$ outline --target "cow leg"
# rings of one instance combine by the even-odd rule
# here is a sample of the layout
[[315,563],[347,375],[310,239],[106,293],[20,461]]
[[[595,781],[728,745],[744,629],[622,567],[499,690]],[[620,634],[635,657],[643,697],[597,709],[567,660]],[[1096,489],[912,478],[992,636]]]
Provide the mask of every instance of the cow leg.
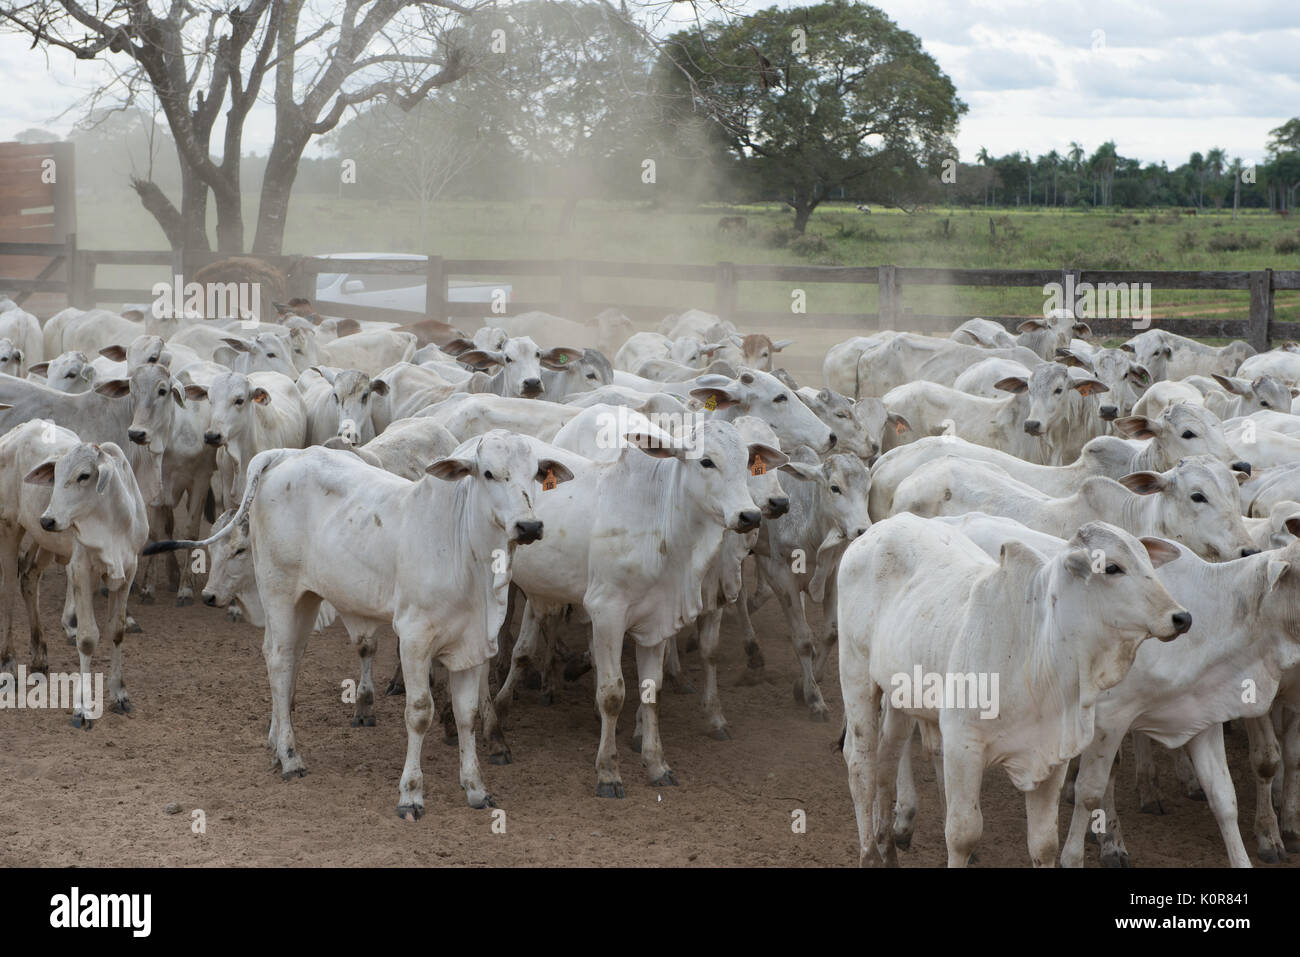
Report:
[[1068,761],[1058,765],[1049,776],[1035,788],[1025,793],[1029,855],[1034,868],[1055,867],[1059,845],[1058,822],[1060,793],[1064,782]]
[[7,673],[17,677],[16,660],[13,645],[13,616],[18,603],[19,587],[19,551],[21,530],[6,524],[0,526],[0,589],[4,592],[0,596],[0,627],[3,631],[3,648],[0,652],[0,673]]
[[643,764],[647,768],[650,786],[657,787],[678,785],[678,779],[665,760],[660,732],[658,713],[659,701],[663,688],[663,665],[667,641],[648,646],[637,643],[636,652],[638,675],[638,686],[641,691],[638,713],[641,735],[641,752]]
[[760,682],[764,676],[765,662],[751,619],[749,600],[742,585],[741,594],[735,605],[742,629],[743,645],[747,660],[747,668],[741,679],[741,683],[750,684]]
[[[423,777],[420,759],[424,738],[433,722],[434,703],[429,684],[429,676],[434,636],[427,628],[414,623],[411,628],[398,629],[399,651],[403,673],[407,682],[405,716],[408,735],[405,765],[399,784],[398,816],[409,823],[418,820],[424,813]],[[472,740],[473,707],[471,702],[468,718],[472,727],[466,729],[467,739]],[[458,730],[462,718],[457,711]],[[457,707],[453,693],[453,709]],[[473,689],[477,695],[477,684]]]
[[[678,635],[675,635],[666,640],[666,647],[664,673],[666,685],[673,693],[682,694],[694,694],[696,690],[691,682],[685,677],[680,660]],[[700,641],[698,630],[700,626],[698,619],[695,624],[696,634],[696,646]],[[678,634],[685,635],[689,632],[684,631]]]
[[367,633],[356,636],[355,640],[361,665],[361,674],[357,688],[354,715],[351,722],[351,727],[373,727],[375,723],[374,703],[375,697],[372,672],[373,661],[378,645],[377,633],[372,630]]
[[912,721],[912,728],[900,750],[896,781],[896,795],[894,813],[893,839],[896,847],[903,850],[908,850],[913,836],[918,802],[912,763],[912,744],[915,737],[915,721]]
[[800,592],[789,577],[785,576],[780,582],[773,582],[773,588],[785,614],[795,652],[801,665],[802,677],[795,679],[794,696],[796,700],[806,705],[813,720],[829,721],[829,713],[814,674],[814,659],[816,643],[803,609]]
[[1284,711],[1283,749],[1284,769],[1284,785],[1281,806],[1281,834],[1285,849],[1292,853],[1300,853],[1300,711],[1286,707]]
[[1127,868],[1131,866],[1130,856],[1125,845],[1121,820],[1118,815],[1114,797],[1116,780],[1116,775],[1112,764],[1112,772],[1109,776],[1103,799],[1103,809],[1106,829],[1099,839],[1102,866],[1107,867]]
[[[1250,751],[1250,762],[1256,777],[1256,810],[1254,828],[1258,856],[1264,863],[1276,863],[1287,858],[1271,797],[1272,779],[1281,766],[1281,749],[1273,728],[1270,716],[1266,714],[1259,717],[1245,719]],[[1234,793],[1233,813],[1235,826],[1236,805]],[[1220,731],[1220,750],[1222,741]]]
[[67,641],[71,644],[76,644],[77,626],[77,618],[75,600],[72,585],[72,577],[67,572],[67,567],[65,564],[65,585],[63,609],[61,615],[61,624]]
[[128,714],[132,709],[125,687],[123,673],[124,655],[123,642],[126,631],[126,607],[130,584],[129,578],[124,584],[109,593],[106,615],[106,625],[113,644],[108,689],[109,695],[112,702],[110,706],[115,713]]
[[935,778],[941,814],[946,818],[946,799],[944,787],[944,755],[942,735],[938,725],[926,722],[918,722],[922,745],[928,754],[931,762]]
[[1181,747],[1173,750],[1175,774],[1179,781],[1184,794],[1188,799],[1203,801],[1207,799],[1204,791],[1198,779],[1193,765],[1185,749]]
[[814,661],[814,678],[820,684],[824,679],[826,666],[838,638],[836,583],[835,575],[831,575],[826,584],[821,608],[823,619],[822,631],[816,642],[816,651]]
[[488,662],[467,669],[449,672],[450,694],[454,713],[459,746],[460,766],[460,784],[466,793],[469,806],[476,809],[496,806],[484,785],[478,761],[474,725],[487,676]]
[[1123,740],[1124,732],[1110,732],[1098,729],[1092,741],[1079,757],[1078,771],[1074,784],[1074,801],[1070,827],[1060,857],[1061,867],[1085,867],[1085,841],[1087,833],[1098,825],[1103,833],[1111,828],[1104,807],[1106,790],[1115,765],[1115,759]]
[[[448,670],[437,660],[431,663],[429,684],[438,718],[443,730],[443,744],[456,747],[458,740],[458,736],[450,688],[450,678]],[[439,709],[437,701],[442,701],[443,705]]]
[[1159,788],[1152,740],[1142,732],[1133,732],[1132,737],[1134,756],[1134,761],[1140,812],[1147,814],[1162,815],[1166,813],[1163,804]]
[[605,612],[591,615],[593,630],[591,648],[592,661],[596,674],[596,703],[601,719],[600,741],[596,761],[597,783],[597,797],[623,798],[624,790],[618,767],[616,739],[617,723],[625,698],[625,687],[621,669],[621,658],[625,624],[624,615],[621,610],[613,613]]
[[897,771],[900,761],[900,755],[910,741],[913,720],[892,708],[886,708],[882,724],[877,754],[877,766],[881,771],[876,776],[876,789],[872,813],[875,844],[887,867],[899,866],[894,836],[895,822],[894,814],[897,788]]
[[982,835],[983,822],[980,804],[980,791],[984,768],[983,748],[977,740],[963,741],[957,728],[952,733],[942,728],[944,745],[943,768],[947,810],[945,822],[945,839],[948,848],[948,867],[967,867]]
[[[78,633],[77,644],[79,659],[79,682],[86,683],[91,675],[93,655],[98,643],[99,632],[94,613],[93,593],[98,582],[97,577],[92,574],[91,561],[80,546],[76,546],[67,568],[70,586],[73,591],[78,621]],[[88,689],[82,695],[82,707],[74,709],[73,724],[85,730],[90,730],[93,720],[85,706],[89,699]]]
[[[492,668],[490,662],[483,668],[478,706],[484,735],[489,745],[489,762],[495,765],[504,765],[512,763],[512,756],[503,736],[500,732],[500,724],[490,691],[489,680]],[[493,735],[494,729],[496,732],[495,741]]]
[[727,740],[731,737],[720,703],[717,679],[717,655],[723,611],[719,609],[703,613],[697,621],[700,644],[700,655],[704,670],[704,692],[701,702],[710,736],[717,740]]
[[851,659],[841,658],[841,678],[844,696],[845,722],[844,752],[859,838],[859,866],[881,866],[884,862],[874,839],[873,826],[873,805],[875,797],[880,714],[882,691],[870,678],[865,656],[854,654]]
[[305,775],[306,769],[297,748],[291,720],[296,683],[304,650],[320,601],[304,594],[292,605],[282,600],[265,602],[266,627],[263,649],[271,688],[272,718],[269,743],[274,753],[273,767],[279,765],[284,780]]
[[[185,506],[173,508],[173,524],[179,516],[180,538],[187,540],[195,540],[199,538],[207,480],[207,475],[201,483],[196,482],[187,490]],[[180,607],[192,604],[196,573],[193,568],[193,562],[190,556],[182,554],[177,559],[179,566],[179,579],[176,604]]]
[[[494,748],[502,730],[519,683],[527,667],[536,661],[539,644],[543,640],[540,618],[534,610],[531,602],[525,602],[519,635],[511,651],[511,663],[505,679],[501,683],[494,701],[496,720],[494,729],[485,729],[485,735]],[[504,748],[504,738],[500,737],[500,743]]]
[[[1228,767],[1224,748],[1222,723],[1214,723],[1193,737],[1186,745],[1200,781],[1206,792],[1208,802],[1219,826],[1232,867],[1251,867],[1249,856],[1241,839],[1238,823],[1236,794]],[[1276,850],[1282,850],[1279,837],[1275,849],[1273,845],[1268,845],[1268,850],[1274,851],[1272,862],[1277,860]],[[1264,853],[1265,846],[1261,837],[1261,859],[1268,860]],[[1256,750],[1252,739],[1252,764]],[[1247,721],[1248,731],[1254,718]]]
[[[29,622],[29,635],[32,665],[30,670],[34,673],[48,674],[47,648],[39,612],[40,581],[45,569],[53,558],[52,554],[43,549],[34,549],[35,554],[27,556],[30,560],[21,567],[19,573],[19,586],[24,600]],[[69,578],[69,592],[71,583]]]

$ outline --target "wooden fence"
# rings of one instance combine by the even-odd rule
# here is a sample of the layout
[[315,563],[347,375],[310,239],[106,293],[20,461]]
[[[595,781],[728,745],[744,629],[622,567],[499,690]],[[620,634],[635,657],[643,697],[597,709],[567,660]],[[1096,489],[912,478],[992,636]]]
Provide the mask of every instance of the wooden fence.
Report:
[[[480,319],[492,310],[486,304],[450,302],[448,281],[458,278],[552,277],[558,280],[559,295],[552,301],[513,300],[504,308],[507,315],[539,309],[583,321],[610,306],[621,310],[636,322],[655,322],[682,305],[637,305],[586,298],[584,281],[599,278],[698,284],[701,291],[689,303],[729,319],[748,331],[787,331],[809,328],[865,333],[891,327],[945,333],[971,316],[917,313],[903,306],[904,289],[932,286],[1038,288],[1051,284],[1100,287],[1105,300],[1105,284],[1148,285],[1151,290],[1235,290],[1249,293],[1249,310],[1245,319],[1159,318],[1159,326],[1190,337],[1240,338],[1262,351],[1273,340],[1300,338],[1300,323],[1280,323],[1273,320],[1275,292],[1300,289],[1300,270],[1207,271],[976,269],[869,266],[757,265],[722,262],[712,265],[639,263],[562,259],[510,260],[464,260],[430,256],[425,260],[346,259],[291,256],[260,257],[286,274],[289,294],[314,298],[316,278],[321,272],[411,276],[413,285],[427,285],[426,311],[420,312],[331,304],[323,309],[330,315],[394,321]],[[64,244],[0,243],[0,293],[60,292],[73,305],[86,309],[99,304],[150,301],[147,289],[98,286],[97,271],[100,266],[168,267],[168,275],[188,276],[203,265],[226,257],[216,253],[79,250],[73,235]],[[743,310],[739,306],[742,283],[788,283],[792,289],[830,283],[877,287],[872,310],[844,313]],[[4,274],[5,257],[40,255],[66,263],[67,279],[11,277]],[[1128,318],[1095,318],[1088,321],[1097,335],[1131,336],[1138,327]],[[1026,316],[985,315],[1013,330]]]

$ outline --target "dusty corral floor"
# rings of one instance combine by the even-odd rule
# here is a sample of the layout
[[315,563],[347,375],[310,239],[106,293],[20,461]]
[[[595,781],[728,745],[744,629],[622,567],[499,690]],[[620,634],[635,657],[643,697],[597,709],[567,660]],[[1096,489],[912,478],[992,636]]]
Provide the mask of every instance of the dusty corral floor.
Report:
[[[596,799],[594,761],[598,727],[590,672],[573,684],[560,683],[554,705],[543,707],[536,690],[521,690],[507,729],[515,763],[493,767],[482,752],[484,779],[506,817],[506,834],[493,833],[491,812],[470,810],[458,785],[456,751],[434,726],[424,747],[426,817],[412,825],[394,815],[406,741],[401,697],[379,697],[375,728],[351,728],[352,705],[341,702],[341,682],[359,675],[357,657],[338,625],[313,641],[305,655],[294,723],[309,774],[286,783],[272,770],[265,740],[270,701],[259,630],[227,621],[224,610],[131,603],[145,633],[126,636],[126,679],[135,709],[130,717],[107,713],[89,733],[74,729],[66,712],[0,711],[0,865],[304,865],[853,865],[857,861],[855,828],[844,763],[831,744],[838,730],[840,693],[834,669],[823,689],[834,716],[831,724],[811,723],[790,694],[797,667],[775,601],[754,616],[771,676],[767,684],[740,685],[745,661],[734,622],[723,624],[722,699],[734,740],[719,742],[705,735],[697,695],[667,693],[661,706],[665,751],[682,784],[651,789],[631,744],[635,702],[629,697],[618,732],[626,799]],[[1167,752],[1158,756],[1167,816],[1139,815],[1130,764],[1120,770],[1119,807],[1135,866],[1225,866],[1226,856],[1208,805],[1181,796]],[[1023,800],[998,770],[986,776],[979,866],[1027,866]],[[928,760],[916,759],[921,805],[913,848],[901,854],[903,866],[940,866],[946,857]],[[1247,848],[1255,785],[1247,768],[1244,730],[1227,736]],[[63,576],[51,569],[41,599],[47,627],[57,628]],[[395,669],[396,647],[391,632],[383,638],[373,674],[381,691]],[[75,671],[76,652],[56,629],[49,644],[52,670]],[[19,661],[29,662],[24,615],[17,612]],[[693,651],[683,658],[689,681],[701,687],[699,660]],[[806,811],[807,833],[791,833],[793,810]],[[193,809],[205,812],[206,834],[191,833]],[[624,657],[624,678],[634,687],[634,659]],[[1070,806],[1061,806],[1061,835],[1067,831]],[[107,669],[106,641],[95,663]]]

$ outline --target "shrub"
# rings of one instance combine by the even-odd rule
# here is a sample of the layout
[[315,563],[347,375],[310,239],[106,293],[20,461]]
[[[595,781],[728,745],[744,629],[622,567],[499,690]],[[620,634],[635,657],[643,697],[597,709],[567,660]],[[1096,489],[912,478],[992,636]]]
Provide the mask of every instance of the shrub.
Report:
[[1288,236],[1283,236],[1276,241],[1273,248],[1276,253],[1283,255],[1291,255],[1300,253],[1300,233]]
[[788,248],[797,255],[808,257],[823,255],[829,253],[829,245],[824,236],[812,234],[805,234],[788,241]]
[[1225,232],[1225,233],[1211,237],[1207,243],[1207,249],[1212,252],[1230,252],[1259,249],[1263,244],[1264,239],[1248,236],[1244,233],[1235,233]]

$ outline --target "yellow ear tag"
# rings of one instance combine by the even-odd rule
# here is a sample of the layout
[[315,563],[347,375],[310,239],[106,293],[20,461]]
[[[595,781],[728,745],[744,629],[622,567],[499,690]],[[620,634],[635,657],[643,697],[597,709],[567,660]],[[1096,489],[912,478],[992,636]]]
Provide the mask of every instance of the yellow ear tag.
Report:
[[711,394],[705,402],[704,407],[709,410],[712,411],[716,410],[718,404],[716,395]]
[[756,452],[750,467],[750,471],[751,475],[756,476],[764,475],[767,470],[766,464]]
[[555,489],[557,485],[557,481],[553,469],[548,469],[547,473],[542,483],[542,487],[544,491],[547,491]]

